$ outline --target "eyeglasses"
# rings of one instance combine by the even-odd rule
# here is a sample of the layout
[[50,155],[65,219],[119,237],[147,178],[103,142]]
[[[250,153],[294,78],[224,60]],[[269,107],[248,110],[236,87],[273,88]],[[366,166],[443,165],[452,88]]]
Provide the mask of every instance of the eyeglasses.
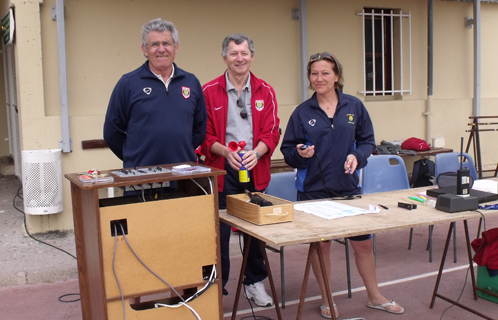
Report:
[[241,112],[240,113],[241,118],[245,120],[248,116],[247,111],[246,111],[244,102],[240,97],[237,101],[237,105],[242,108]]
[[154,50],[156,50],[162,46],[168,49],[174,46],[174,43],[169,41],[154,41],[149,44],[149,47]]
[[310,62],[312,62],[323,59],[327,59],[334,63],[335,63],[335,61],[332,55],[326,52],[322,52],[324,53],[319,53],[311,55],[310,58]]

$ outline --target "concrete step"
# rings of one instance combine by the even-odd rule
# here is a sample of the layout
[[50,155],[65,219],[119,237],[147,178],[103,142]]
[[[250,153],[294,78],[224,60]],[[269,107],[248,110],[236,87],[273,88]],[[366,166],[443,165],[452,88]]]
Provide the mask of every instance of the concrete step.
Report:
[[14,162],[12,158],[13,157],[7,156],[2,156],[4,157],[0,157],[0,176],[5,176],[14,175],[15,173]]

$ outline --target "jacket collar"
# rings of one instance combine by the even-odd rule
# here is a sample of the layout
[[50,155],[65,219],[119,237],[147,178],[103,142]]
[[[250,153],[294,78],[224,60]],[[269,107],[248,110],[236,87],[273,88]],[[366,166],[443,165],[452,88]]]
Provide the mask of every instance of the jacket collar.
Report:
[[[148,60],[142,65],[141,76],[141,77],[148,78],[155,78],[157,79],[156,75],[150,70],[149,66],[149,62]],[[173,62],[174,68],[174,74],[172,79],[173,79],[184,76],[186,73],[185,71],[177,67],[178,66],[174,63]]]
[[[337,89],[335,89],[336,93],[338,97],[338,101],[337,108],[339,108],[349,103],[348,99],[346,99],[345,94],[340,91]],[[317,100],[317,96],[316,92],[314,92],[312,98],[312,104],[317,107],[319,107],[318,101]]]
[[[262,84],[260,79],[255,77],[253,73],[251,72],[250,71],[250,75],[251,91],[253,92],[257,90]],[[224,89],[222,90],[226,91],[227,84],[226,79],[226,73],[228,70],[227,68],[224,73],[219,79],[219,85]]]

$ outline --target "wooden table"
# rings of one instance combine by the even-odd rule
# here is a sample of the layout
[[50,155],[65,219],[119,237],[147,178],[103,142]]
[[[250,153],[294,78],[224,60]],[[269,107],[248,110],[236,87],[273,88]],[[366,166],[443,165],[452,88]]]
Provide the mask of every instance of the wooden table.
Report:
[[[471,255],[467,224],[466,220],[482,217],[477,211],[469,211],[454,213],[447,213],[415,201],[408,199],[408,196],[414,196],[428,187],[396,191],[363,195],[361,199],[341,202],[359,208],[368,209],[370,204],[375,205],[381,204],[389,208],[377,214],[369,214],[330,220],[325,219],[300,211],[294,210],[294,221],[278,224],[259,226],[227,214],[225,210],[220,210],[220,220],[240,230],[250,236],[258,239],[272,247],[278,247],[297,244],[310,243],[310,253],[316,249],[320,259],[321,250],[317,250],[321,241],[375,233],[379,233],[403,229],[446,223],[450,223],[450,229],[448,234],[447,245],[456,221],[463,221],[465,226],[469,255],[469,263],[471,263]],[[270,270],[268,267],[270,283],[277,313],[280,319],[280,314]],[[398,208],[398,202],[417,204],[417,209],[413,210]],[[303,288],[301,292],[305,293],[310,261],[308,254],[308,262],[306,267]],[[241,282],[240,278],[232,318],[235,319]],[[305,294],[302,293],[298,311],[297,319],[300,319]],[[444,298],[437,293],[440,277],[438,277],[432,301],[438,296]],[[485,216],[497,215],[498,211],[483,211]],[[475,289],[475,279],[473,268],[471,268],[472,281]],[[444,266],[445,254],[441,262],[440,275]],[[241,268],[245,267],[244,260]],[[474,290],[475,299],[478,298]],[[445,249],[447,251],[448,244]],[[327,298],[331,301],[331,297]]]

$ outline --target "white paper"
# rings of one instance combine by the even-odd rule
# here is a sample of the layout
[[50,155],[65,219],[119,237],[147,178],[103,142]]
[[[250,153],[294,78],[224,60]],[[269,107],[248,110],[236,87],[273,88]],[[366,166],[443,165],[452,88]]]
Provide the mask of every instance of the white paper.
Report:
[[498,193],[497,190],[498,189],[497,186],[498,185],[496,181],[495,181],[484,179],[480,180],[475,180],[473,185],[472,188],[473,189],[487,192],[494,193]]
[[334,219],[338,218],[370,213],[376,213],[375,209],[371,211],[359,208],[328,200],[323,200],[325,201],[320,201],[305,203],[294,204],[294,209],[318,216],[319,217],[327,219]]

